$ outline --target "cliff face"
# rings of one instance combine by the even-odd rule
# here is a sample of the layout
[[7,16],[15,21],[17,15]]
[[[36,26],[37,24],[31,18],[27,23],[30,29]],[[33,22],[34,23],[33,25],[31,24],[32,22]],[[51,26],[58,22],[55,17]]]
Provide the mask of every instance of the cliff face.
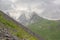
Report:
[[4,40],[3,39],[6,40],[42,40],[42,38],[36,34],[34,33],[30,30],[19,23],[8,16],[2,12],[0,10],[0,27],[1,31],[0,29],[1,32],[0,32],[2,35],[0,37],[3,38],[0,40]]

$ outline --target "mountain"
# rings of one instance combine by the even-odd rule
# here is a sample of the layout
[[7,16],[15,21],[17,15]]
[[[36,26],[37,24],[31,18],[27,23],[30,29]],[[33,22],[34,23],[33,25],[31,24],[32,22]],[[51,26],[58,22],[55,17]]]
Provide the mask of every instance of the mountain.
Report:
[[2,40],[42,40],[42,38],[41,38],[36,34],[27,28],[25,27],[24,26],[13,19],[1,11],[0,12],[0,35],[1,33],[0,38]]
[[[28,16],[26,13],[22,13],[17,20],[18,20],[18,22],[26,26],[32,23],[34,23],[38,20],[39,20],[40,17],[35,13],[37,12],[30,12],[32,13],[28,12]],[[30,13],[30,14],[29,15],[29,13]]]
[[[26,26],[27,25],[31,23],[34,23],[35,18],[34,20],[35,12],[33,12],[29,14],[28,12],[28,15],[24,13],[22,13],[22,14],[17,20],[21,23]],[[31,15],[30,16],[30,14],[31,14]]]
[[60,20],[48,20],[41,17],[36,14],[35,13],[33,17],[32,15],[32,18],[34,22],[35,23],[32,23],[28,25],[29,27],[28,28],[30,29],[34,32],[40,35],[41,36],[46,40],[60,40]]

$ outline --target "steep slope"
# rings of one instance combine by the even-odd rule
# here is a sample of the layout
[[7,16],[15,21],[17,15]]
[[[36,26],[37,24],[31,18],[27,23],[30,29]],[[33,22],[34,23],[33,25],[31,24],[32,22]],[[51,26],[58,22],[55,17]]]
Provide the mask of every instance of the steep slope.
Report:
[[[40,40],[42,38],[38,38],[38,36],[34,33],[28,29],[26,28],[25,27],[14,20],[2,12],[0,10],[0,23],[1,23],[0,26],[0,28],[4,28],[8,29],[8,32],[12,34],[11,35],[15,36],[19,38],[19,40]],[[1,24],[4,25],[5,26],[1,26],[2,25]]]
[[27,28],[29,28],[33,31],[38,34],[40,34],[40,36],[41,36],[46,40],[60,40],[60,21],[58,21],[48,20],[41,17],[36,14],[35,15],[33,18],[35,21],[36,22],[28,25],[29,27]]

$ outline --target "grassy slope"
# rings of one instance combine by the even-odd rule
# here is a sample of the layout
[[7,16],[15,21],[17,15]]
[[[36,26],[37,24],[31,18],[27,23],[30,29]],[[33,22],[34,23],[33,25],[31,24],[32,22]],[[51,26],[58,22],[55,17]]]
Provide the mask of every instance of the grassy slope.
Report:
[[54,21],[48,20],[41,18],[39,19],[41,20],[39,20],[35,23],[29,25],[30,27],[29,26],[30,29],[38,34],[40,34],[40,36],[41,36],[46,40],[60,40],[60,21]]
[[[9,20],[9,21],[3,17],[3,12],[0,11],[0,23],[2,23],[3,24],[5,28],[9,28],[10,34],[11,32],[13,36],[14,35],[20,38],[20,39],[33,40],[38,40],[38,39],[30,34],[20,27],[18,26],[20,25],[16,25],[13,21]],[[1,25],[0,24],[0,26],[1,26]]]

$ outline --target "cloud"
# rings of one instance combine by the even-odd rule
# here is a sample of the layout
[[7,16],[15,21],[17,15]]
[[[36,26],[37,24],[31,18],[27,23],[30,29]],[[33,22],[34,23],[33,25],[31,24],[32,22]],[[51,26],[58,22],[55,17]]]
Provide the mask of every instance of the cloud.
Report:
[[15,2],[18,0],[9,0],[14,3]]
[[57,4],[55,5],[60,5],[60,0],[55,0],[53,3]]
[[[51,3],[52,0],[1,0],[0,5],[1,6],[0,9],[2,9],[2,10],[10,10],[10,9],[14,9],[14,10],[25,10],[28,11],[30,8],[32,11],[35,11],[39,13],[40,12],[39,10],[44,10],[49,5],[49,3]],[[38,10],[38,11],[35,10]],[[39,12],[38,12],[39,11]]]
[[[13,15],[16,11],[17,15],[20,15],[22,10],[23,11],[29,12],[30,10],[30,12],[34,11],[35,12],[39,15],[43,17],[49,18],[53,18],[53,19],[57,18],[58,15],[55,14],[59,14],[58,13],[59,12],[60,13],[58,10],[60,10],[60,0],[0,0],[0,9],[5,11],[8,12]],[[56,16],[57,17],[53,16],[53,15],[54,13]],[[54,10],[55,10],[55,11],[54,12]],[[13,12],[12,13],[12,11],[13,11]],[[60,17],[60,14],[59,15]],[[16,17],[17,17],[17,16],[16,15]],[[58,18],[59,18],[59,17],[58,16]],[[57,12],[57,13],[56,13],[56,12]]]
[[7,0],[0,0],[0,10],[5,10],[3,11],[8,10],[12,9],[11,5],[13,4],[11,1]]
[[[23,10],[28,11],[30,8],[31,11],[35,11],[39,13],[43,10],[44,10],[44,7],[43,7],[45,3],[43,2],[45,1],[39,0],[18,0],[15,2],[16,8],[16,10]],[[41,10],[41,11],[40,12],[40,10]]]

